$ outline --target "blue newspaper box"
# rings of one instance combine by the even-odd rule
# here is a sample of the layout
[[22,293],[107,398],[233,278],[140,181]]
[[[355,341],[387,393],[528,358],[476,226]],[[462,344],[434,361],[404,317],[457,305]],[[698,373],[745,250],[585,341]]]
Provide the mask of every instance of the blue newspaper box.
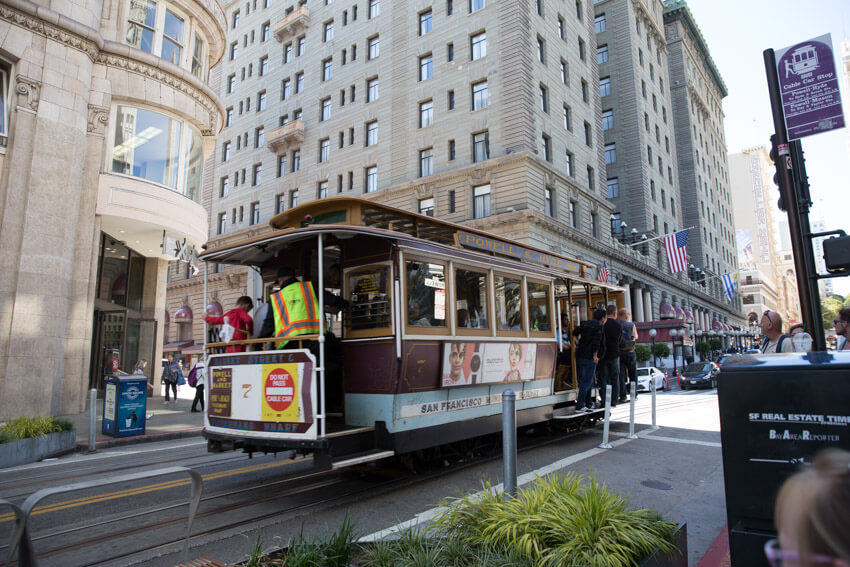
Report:
[[143,376],[132,375],[126,376],[111,375],[105,378],[105,387],[103,408],[102,433],[115,437],[136,435],[145,433],[147,378]]

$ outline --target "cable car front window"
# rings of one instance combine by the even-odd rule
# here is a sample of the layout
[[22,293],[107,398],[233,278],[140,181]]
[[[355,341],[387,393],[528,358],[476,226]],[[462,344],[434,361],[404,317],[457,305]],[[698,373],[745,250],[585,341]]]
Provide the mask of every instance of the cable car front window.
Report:
[[443,265],[414,261],[406,262],[407,286],[408,325],[418,327],[444,327],[446,323],[445,269]]

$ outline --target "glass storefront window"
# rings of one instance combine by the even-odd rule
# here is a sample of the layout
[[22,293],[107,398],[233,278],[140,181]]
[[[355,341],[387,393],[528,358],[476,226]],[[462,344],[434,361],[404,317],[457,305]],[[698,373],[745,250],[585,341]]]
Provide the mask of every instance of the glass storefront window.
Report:
[[141,178],[170,187],[196,202],[200,202],[203,156],[203,142],[199,130],[169,116],[146,109],[120,105],[116,105],[113,111],[113,129],[110,171]]

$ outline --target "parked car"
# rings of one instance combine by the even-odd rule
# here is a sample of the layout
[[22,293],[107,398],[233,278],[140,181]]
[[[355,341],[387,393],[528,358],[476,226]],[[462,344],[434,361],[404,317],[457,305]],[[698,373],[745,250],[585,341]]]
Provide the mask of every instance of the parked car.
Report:
[[714,362],[695,362],[690,364],[684,369],[680,383],[682,390],[705,387],[712,388],[716,388],[716,377],[719,371],[719,367]]
[[718,356],[714,361],[714,363],[719,367],[717,368],[722,368],[722,366],[727,360],[733,356],[732,354],[725,354]]
[[762,352],[758,349],[749,349],[745,351],[745,354],[759,354]]
[[655,380],[655,390],[666,390],[668,386],[667,383],[667,375],[656,367],[637,368],[637,392],[645,392],[650,391],[651,380]]

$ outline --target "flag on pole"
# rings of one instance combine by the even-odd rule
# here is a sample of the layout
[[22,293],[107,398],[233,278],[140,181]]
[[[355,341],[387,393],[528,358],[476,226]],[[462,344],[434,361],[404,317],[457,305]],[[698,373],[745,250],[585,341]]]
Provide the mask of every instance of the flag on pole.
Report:
[[722,280],[724,285],[725,292],[730,302],[732,301],[737,284],[738,277],[738,273],[727,273],[722,276]]
[[671,273],[673,274],[687,270],[688,266],[687,255],[688,228],[686,230],[670,234],[664,237],[664,242]]
[[599,270],[598,277],[599,282],[607,282],[610,274],[605,261],[603,261],[603,265]]

